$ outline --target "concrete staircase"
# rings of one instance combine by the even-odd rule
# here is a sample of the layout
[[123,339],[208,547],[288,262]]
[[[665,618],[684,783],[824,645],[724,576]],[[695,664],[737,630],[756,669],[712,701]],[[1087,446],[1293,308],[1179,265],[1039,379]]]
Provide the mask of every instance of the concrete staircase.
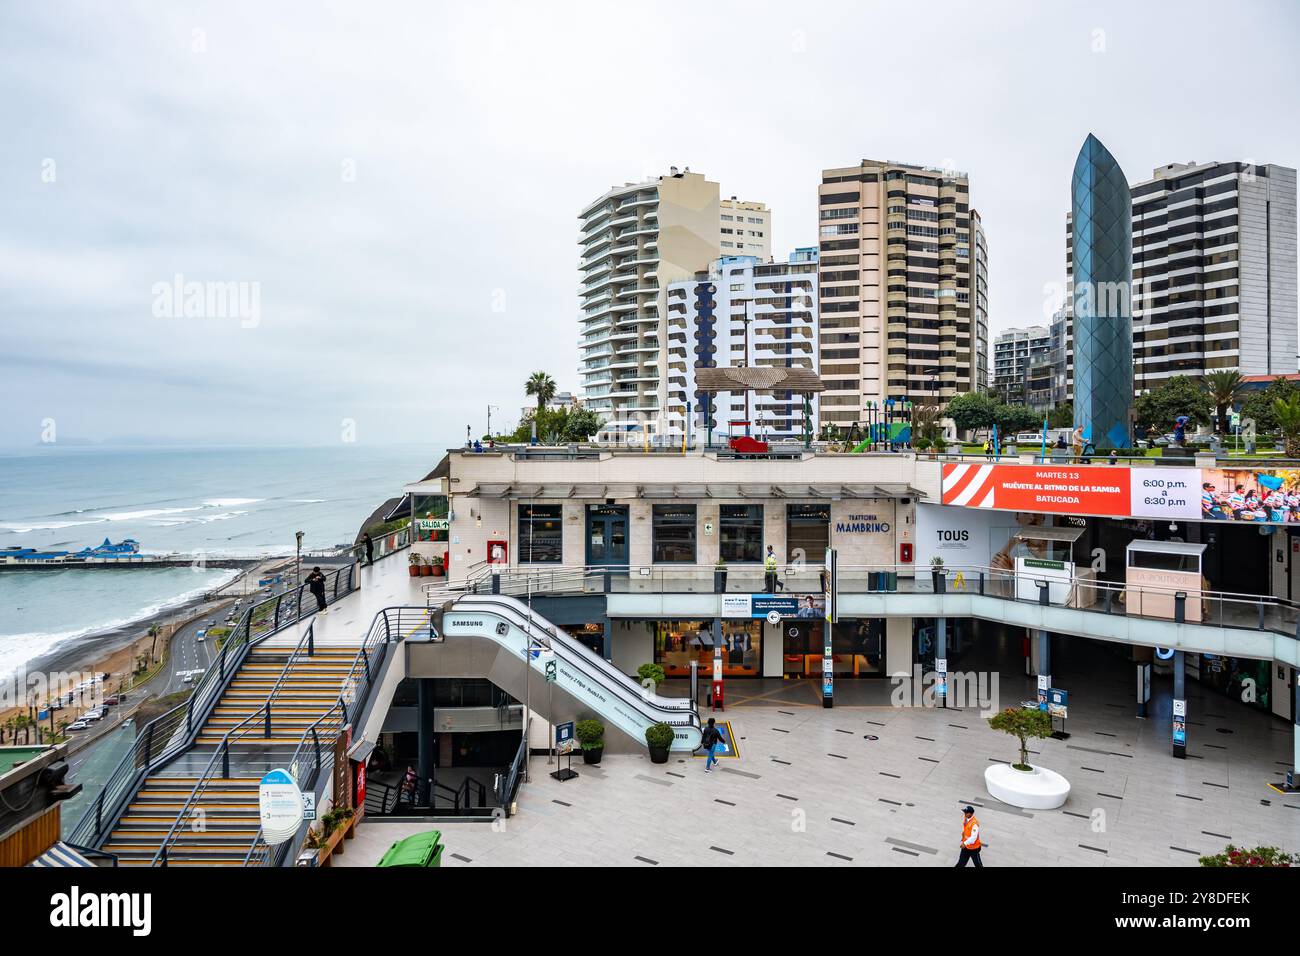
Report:
[[[230,743],[232,777],[211,777],[169,844],[167,865],[241,865],[260,828],[258,790],[261,774],[240,772],[241,756],[254,754],[260,765],[274,765],[277,757],[289,758],[305,731],[336,703],[357,656],[358,647],[328,646],[294,660],[272,703],[272,734],[266,737],[260,716],[244,725]],[[165,773],[151,775],[124,812],[102,849],[118,856],[120,866],[149,865],[201,779],[197,776]],[[263,707],[290,659],[292,647],[253,647],[199,733],[186,765],[206,765],[227,733]]]

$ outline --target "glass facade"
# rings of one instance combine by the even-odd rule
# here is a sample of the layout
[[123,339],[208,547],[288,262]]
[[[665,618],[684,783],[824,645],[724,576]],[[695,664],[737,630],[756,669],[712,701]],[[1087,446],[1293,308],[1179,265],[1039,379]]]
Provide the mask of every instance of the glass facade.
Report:
[[1125,174],[1108,150],[1090,133],[1079,152],[1072,179],[1074,384],[1074,423],[1097,448],[1128,448],[1131,444],[1131,413],[1133,401],[1133,335],[1131,306],[1132,268],[1132,201]]
[[[714,655],[712,622],[707,620],[661,620],[647,623],[654,633],[654,662],[662,665],[668,677],[689,677],[691,661],[697,661],[702,681],[707,681],[712,671]],[[727,620],[722,622],[722,657],[724,677],[758,677],[761,671],[763,629],[761,620]]]
[[763,558],[763,505],[721,505],[720,510],[720,530],[719,547],[721,559],[731,563],[759,563]]
[[652,560],[657,563],[694,563],[696,555],[696,505],[654,505],[652,511]]

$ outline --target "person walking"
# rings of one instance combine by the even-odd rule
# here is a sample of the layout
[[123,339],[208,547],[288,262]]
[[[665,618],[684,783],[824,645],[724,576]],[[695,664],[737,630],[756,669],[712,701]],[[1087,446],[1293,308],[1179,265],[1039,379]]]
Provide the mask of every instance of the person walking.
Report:
[[765,581],[765,593],[772,594],[776,592],[778,582],[777,577],[778,561],[773,547],[770,543],[767,547],[766,555],[764,559]]
[[973,861],[975,867],[982,868],[982,863],[980,855],[982,844],[980,838],[980,825],[974,814],[974,807],[967,805],[963,810],[964,817],[960,853],[959,859],[955,866],[962,867]]
[[369,532],[363,533],[363,543],[367,566],[373,566],[373,542]]
[[706,773],[712,773],[712,766],[718,762],[716,751],[718,747],[723,741],[722,735],[716,724],[715,718],[710,717],[702,733],[701,746],[707,750],[706,764],[704,769]]
[[318,613],[328,613],[325,595],[325,576],[319,566],[315,566],[306,579],[306,583],[316,600]]

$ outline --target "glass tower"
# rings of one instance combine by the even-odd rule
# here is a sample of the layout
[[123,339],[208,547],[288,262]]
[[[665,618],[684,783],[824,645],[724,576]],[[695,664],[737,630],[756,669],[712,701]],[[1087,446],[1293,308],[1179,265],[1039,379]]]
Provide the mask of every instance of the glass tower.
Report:
[[1127,179],[1115,159],[1091,133],[1078,154],[1072,177],[1074,392],[1074,424],[1098,447],[1130,448],[1134,374],[1131,299],[1132,261],[1132,203]]

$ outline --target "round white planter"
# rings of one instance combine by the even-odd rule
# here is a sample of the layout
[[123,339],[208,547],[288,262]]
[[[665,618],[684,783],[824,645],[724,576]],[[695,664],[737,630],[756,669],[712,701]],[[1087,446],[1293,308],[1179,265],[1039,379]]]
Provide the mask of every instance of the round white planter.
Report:
[[1034,767],[1029,771],[1018,771],[1008,764],[996,764],[986,769],[985,774],[986,789],[990,795],[1004,803],[1025,809],[1056,809],[1064,804],[1070,792],[1070,784],[1061,774],[1046,768]]

